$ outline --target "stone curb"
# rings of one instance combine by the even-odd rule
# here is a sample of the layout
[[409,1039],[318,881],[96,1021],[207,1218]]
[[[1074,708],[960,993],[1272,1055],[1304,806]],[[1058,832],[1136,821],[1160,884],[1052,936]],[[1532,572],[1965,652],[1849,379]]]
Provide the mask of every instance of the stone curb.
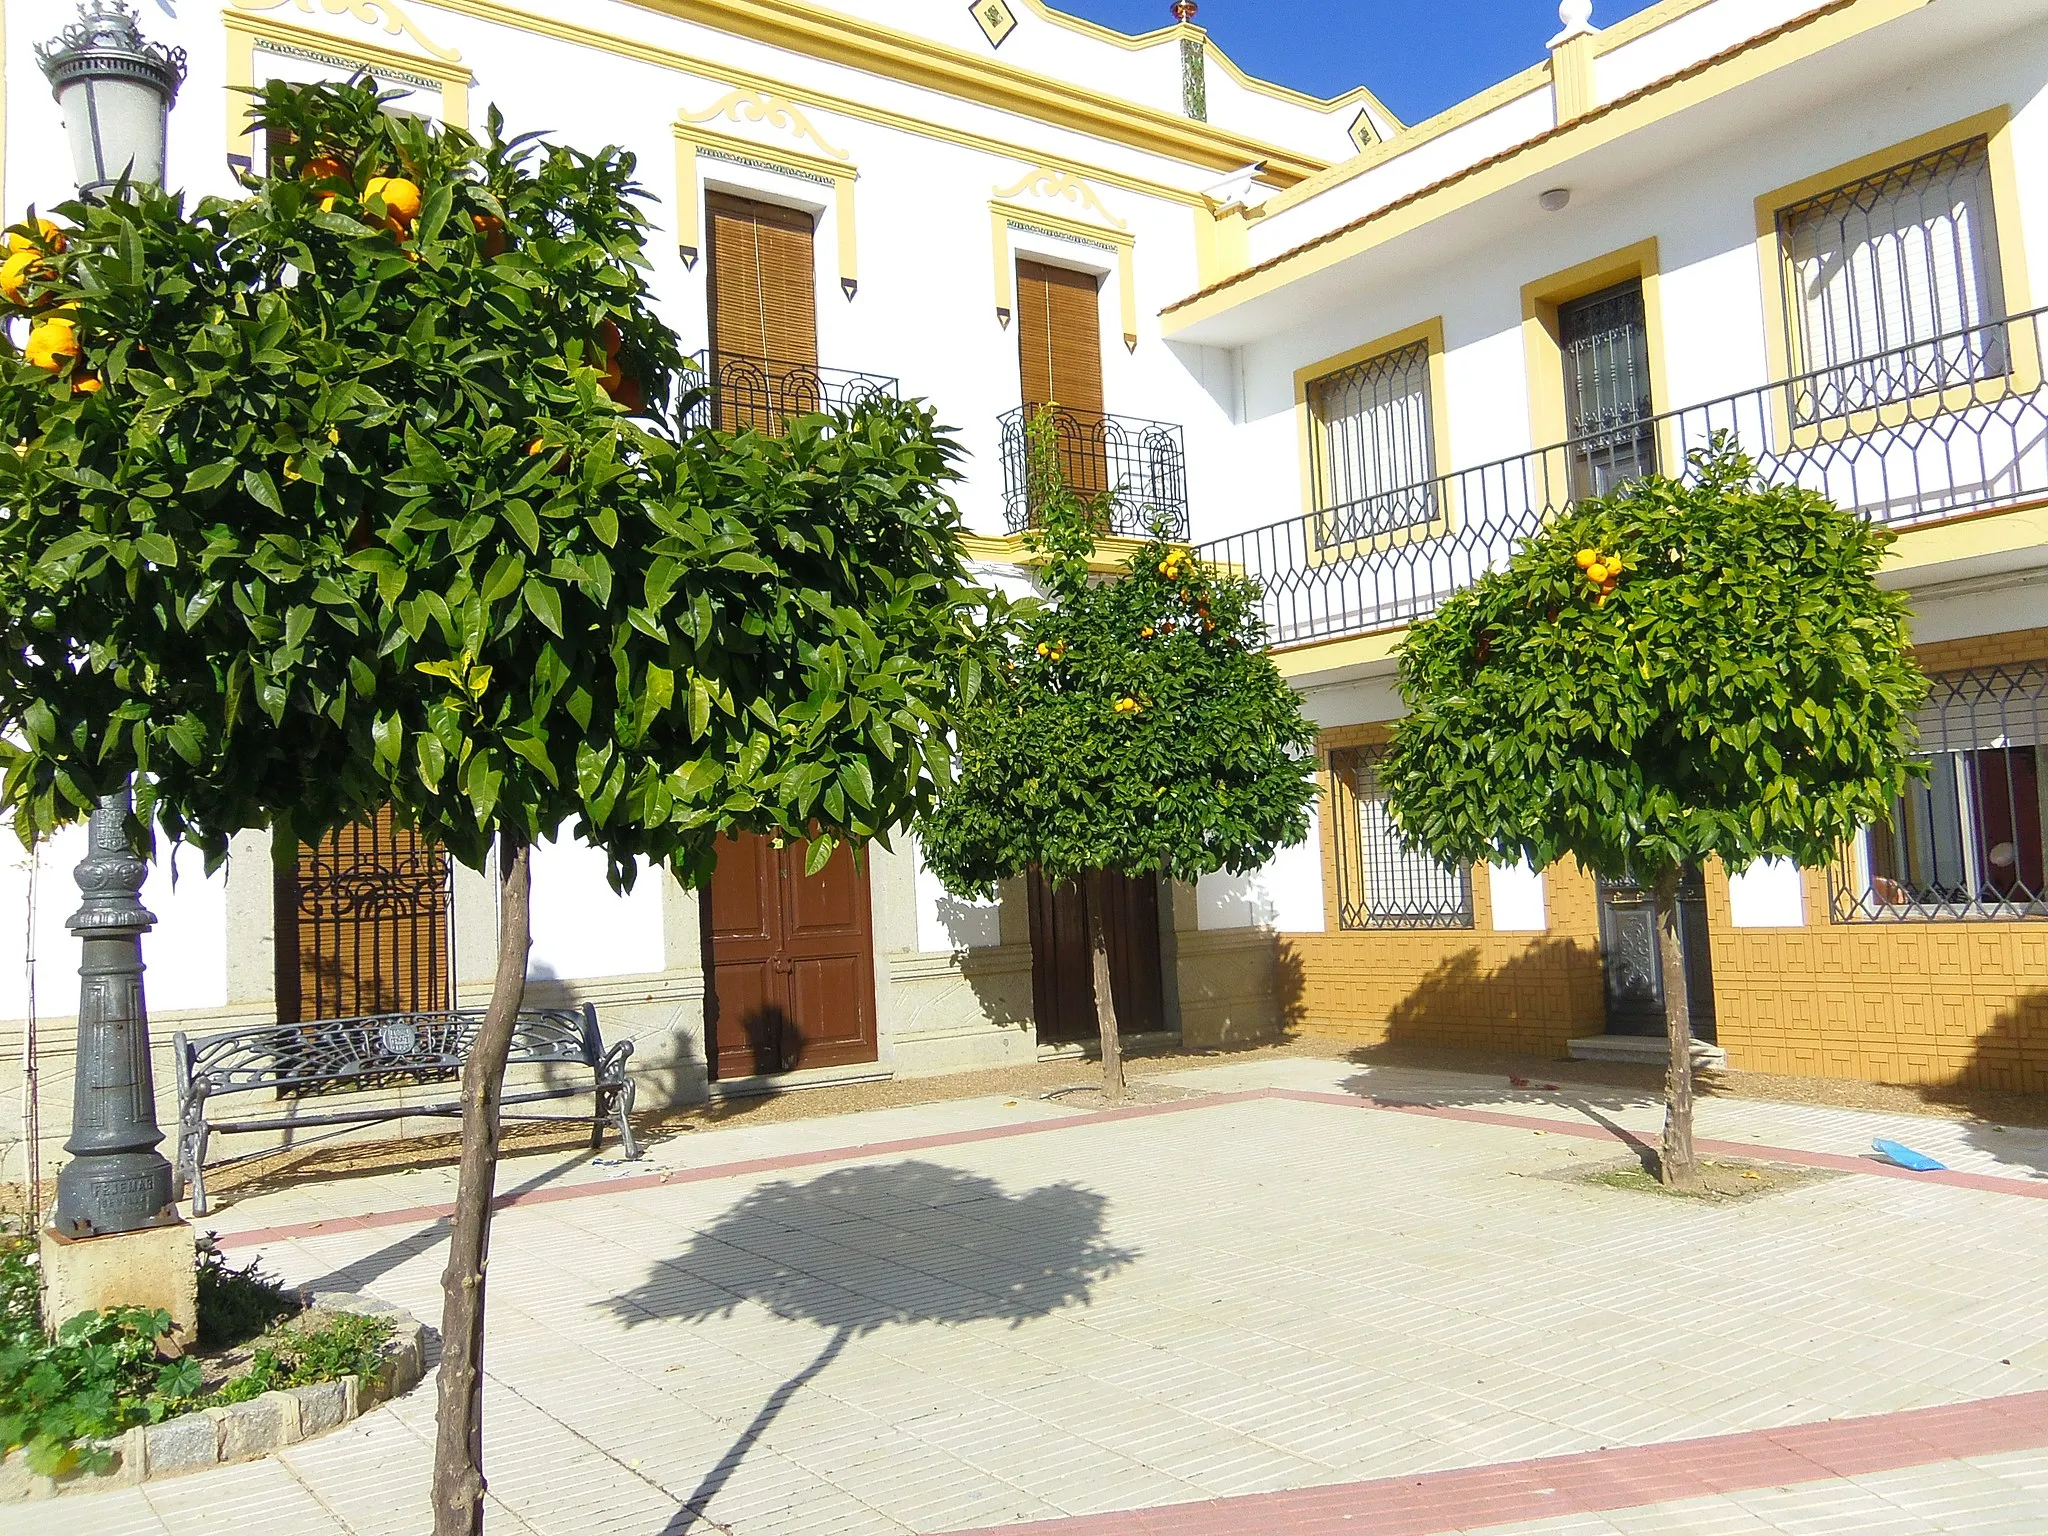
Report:
[[114,1455],[114,1464],[104,1472],[53,1478],[31,1474],[20,1449],[0,1460],[0,1504],[75,1492],[116,1488],[258,1457],[339,1427],[382,1402],[410,1391],[423,1379],[429,1329],[404,1310],[370,1296],[353,1293],[318,1293],[307,1298],[307,1312],[353,1313],[387,1318],[393,1333],[384,1346],[375,1377],[346,1376],[333,1381],[273,1392],[228,1407],[210,1408],[151,1425],[138,1425],[104,1444]]

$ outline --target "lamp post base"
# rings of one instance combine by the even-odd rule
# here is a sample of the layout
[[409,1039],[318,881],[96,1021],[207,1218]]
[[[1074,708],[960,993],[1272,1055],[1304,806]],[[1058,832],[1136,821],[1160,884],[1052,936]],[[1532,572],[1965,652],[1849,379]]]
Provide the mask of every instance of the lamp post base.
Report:
[[172,1318],[171,1332],[159,1340],[159,1347],[175,1357],[197,1337],[195,1241],[191,1226],[182,1221],[101,1236],[76,1238],[45,1227],[40,1243],[43,1324],[52,1335],[64,1322],[81,1313],[120,1307],[143,1307],[163,1310]]

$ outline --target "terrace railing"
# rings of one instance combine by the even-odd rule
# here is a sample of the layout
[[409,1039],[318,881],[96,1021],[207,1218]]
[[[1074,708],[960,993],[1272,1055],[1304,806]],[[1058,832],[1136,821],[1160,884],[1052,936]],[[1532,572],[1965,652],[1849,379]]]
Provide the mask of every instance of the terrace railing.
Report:
[[892,377],[752,356],[706,350],[691,357],[701,373],[682,377],[683,387],[703,390],[705,394],[681,414],[684,426],[713,426],[726,431],[755,430],[768,435],[782,436],[791,420],[801,415],[850,410],[869,400],[897,396],[899,382]]
[[1052,447],[1061,477],[1084,496],[1110,496],[1110,533],[1143,537],[1157,532],[1171,539],[1186,539],[1188,531],[1186,452],[1182,428],[1176,424],[1076,410],[1053,404],[1020,407],[1000,417],[1006,517],[1012,533],[1034,526],[1044,492],[1042,468],[1032,463],[1030,427],[1050,418]]
[[[2048,394],[2042,380],[2044,309],[1648,418],[1628,429],[1648,439],[1657,468],[1683,478],[1690,454],[1729,432],[1769,483],[1802,485],[1889,527],[1907,527],[2048,495]],[[1270,644],[1282,647],[1389,628],[1427,616],[1595,487],[1613,444],[1598,436],[1544,448],[1204,543],[1203,558],[1237,568],[1262,583]]]

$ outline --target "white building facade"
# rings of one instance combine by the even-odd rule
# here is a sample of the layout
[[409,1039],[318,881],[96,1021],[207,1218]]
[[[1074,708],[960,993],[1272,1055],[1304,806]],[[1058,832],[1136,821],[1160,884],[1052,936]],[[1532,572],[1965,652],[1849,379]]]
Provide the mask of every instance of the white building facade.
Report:
[[[1323,728],[1324,797],[1312,837],[1254,877],[1117,894],[1127,1019],[1193,1046],[1262,1038],[1281,1026],[1559,1054],[1570,1039],[1632,1028],[1627,915],[1576,873],[1403,867],[1370,792],[1370,752],[1400,708],[1391,682],[1400,633],[1562,503],[1646,467],[1676,468],[1710,429],[1902,530],[1891,578],[1912,589],[1929,670],[2003,678],[1998,730],[1957,702],[1956,830],[1863,852],[1847,871],[1703,872],[1700,922],[1724,1044],[1741,1065],[1852,1076],[2027,1075],[2044,1048],[2021,979],[2048,975],[2040,676],[2048,661],[2048,441],[2034,295],[2048,292],[2048,19],[2037,0],[1665,0],[1603,31],[1570,2],[1545,62],[1418,125],[1402,125],[1365,89],[1325,103],[1244,76],[1179,6],[1157,32],[1130,38],[1021,0],[230,0],[148,10],[144,28],[190,60],[171,131],[170,184],[219,192],[260,155],[235,86],[373,73],[414,112],[473,127],[494,102],[515,130],[633,149],[648,190],[658,302],[691,348],[824,393],[880,386],[931,399],[969,454],[960,499],[985,571],[1022,583],[1015,413],[1056,398],[1113,477],[1207,552],[1263,579],[1277,657]],[[831,877],[835,1018],[757,1040],[718,1026],[721,959],[789,945],[799,914],[758,933],[656,872],[619,898],[582,848],[536,852],[531,1002],[596,1004],[607,1039],[632,1038],[642,1108],[731,1091],[1026,1060],[1093,1029],[1073,972],[1074,897],[1018,884],[988,906],[947,898],[904,840]],[[165,850],[146,889],[150,1008],[158,1037],[330,1013],[321,977],[352,976],[382,1008],[480,1004],[495,954],[491,881],[394,843],[387,831],[318,858],[248,834],[215,876]],[[76,837],[0,869],[0,1050],[38,1064],[42,1162],[57,1160],[71,1095]],[[28,45],[69,20],[68,0],[5,0],[3,203],[11,216],[70,194],[60,119]],[[735,230],[810,296],[746,337],[719,304],[719,273],[741,274]],[[364,866],[401,888],[372,940],[336,902]],[[1910,1019],[1874,988],[1905,955],[1948,990]],[[0,1180],[23,1173],[24,1073],[0,1129]],[[726,894],[728,915],[774,883],[764,863]],[[1877,890],[1906,891],[1891,924],[1864,923]]]

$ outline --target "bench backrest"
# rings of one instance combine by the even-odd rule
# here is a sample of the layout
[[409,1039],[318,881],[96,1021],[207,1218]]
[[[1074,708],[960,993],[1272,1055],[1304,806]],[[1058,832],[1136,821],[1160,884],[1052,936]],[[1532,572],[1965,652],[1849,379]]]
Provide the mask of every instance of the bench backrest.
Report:
[[[250,1027],[200,1037],[174,1036],[179,1095],[187,1098],[195,1088],[209,1096],[257,1090],[374,1088],[429,1075],[459,1074],[485,1013],[482,1009],[398,1013]],[[577,1009],[524,1010],[518,1015],[508,1064],[580,1063],[597,1070],[604,1054],[593,1004]]]

